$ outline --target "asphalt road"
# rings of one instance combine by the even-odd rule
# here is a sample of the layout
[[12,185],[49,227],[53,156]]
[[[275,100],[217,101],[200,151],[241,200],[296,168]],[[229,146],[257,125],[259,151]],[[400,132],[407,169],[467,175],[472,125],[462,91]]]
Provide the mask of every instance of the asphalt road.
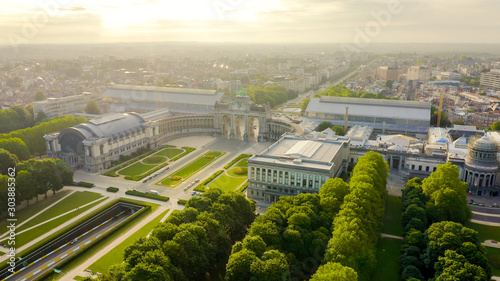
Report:
[[49,254],[43,257],[17,273],[8,277],[4,280],[10,281],[15,280],[32,280],[40,274],[54,269],[67,258],[72,255],[78,254],[79,251],[93,243],[98,238],[110,230],[119,223],[131,215],[127,213],[119,216],[119,218],[115,220],[110,220],[94,230],[88,232],[72,244],[68,242]]

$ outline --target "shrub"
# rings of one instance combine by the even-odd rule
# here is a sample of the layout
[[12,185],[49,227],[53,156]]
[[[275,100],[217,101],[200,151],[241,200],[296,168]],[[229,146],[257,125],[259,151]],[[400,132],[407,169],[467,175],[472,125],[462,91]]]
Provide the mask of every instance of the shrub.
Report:
[[245,182],[243,186],[236,191],[241,192],[242,192],[242,193],[246,190],[248,186],[248,182]]
[[163,162],[165,159],[162,157],[157,156],[153,156],[151,157],[145,159],[145,160],[152,163],[156,163]]
[[108,192],[112,192],[115,193],[119,191],[119,188],[115,187],[109,187],[106,189]]
[[206,191],[206,185],[216,178],[218,176],[224,172],[224,170],[218,170],[208,178],[204,180],[204,181],[194,188],[195,191],[204,192]]
[[176,181],[182,179],[182,177],[180,176],[171,176],[171,180]]
[[247,168],[236,168],[232,170],[233,173],[239,175],[246,175],[247,173]]
[[124,192],[128,195],[136,196],[153,199],[166,202],[167,201],[169,200],[169,197],[158,195],[150,194],[132,190],[133,191],[127,190],[129,191]]
[[186,155],[195,150],[195,148],[189,147],[181,147],[186,150],[186,151],[178,155],[170,160],[171,162],[174,161],[175,161]]
[[211,154],[207,154],[209,155],[205,155],[205,158],[210,159],[214,158],[215,156]]
[[226,169],[227,169],[236,163],[243,158],[251,157],[253,155],[249,154],[241,154],[238,156],[230,162],[223,167]]
[[187,205],[185,204],[189,201],[184,199],[180,199],[176,202],[180,205]]
[[81,181],[77,183],[77,185],[82,187],[91,188],[95,186],[95,184],[87,182],[85,182]]

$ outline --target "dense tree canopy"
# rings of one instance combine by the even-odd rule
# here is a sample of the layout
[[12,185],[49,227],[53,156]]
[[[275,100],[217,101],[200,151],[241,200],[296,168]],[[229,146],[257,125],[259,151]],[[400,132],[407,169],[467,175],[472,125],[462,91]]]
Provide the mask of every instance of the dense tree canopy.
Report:
[[358,280],[358,276],[356,272],[351,268],[343,266],[339,263],[335,263],[329,262],[323,266],[318,269],[316,273],[312,276],[311,281],[356,281]]
[[333,86],[324,91],[314,95],[314,97],[327,96],[348,97],[363,98],[386,99],[397,99],[399,98],[391,97],[379,93],[378,94],[362,91],[359,92],[350,90],[344,86],[342,85],[336,85],[338,86]]
[[271,107],[275,107],[277,105],[287,102],[288,100],[296,98],[299,94],[297,92],[290,90],[281,85],[269,85],[265,86],[253,86],[246,88],[249,95],[256,104],[260,104],[264,105],[269,103]]
[[85,110],[86,113],[89,114],[99,114],[101,113],[99,108],[97,102],[93,100],[90,100],[87,104]]
[[[210,274],[216,272],[216,266],[227,261],[231,248],[231,244],[238,240],[242,239],[248,227],[255,217],[255,207],[254,202],[246,199],[242,193],[236,192],[224,193],[218,189],[210,189],[200,198],[195,197],[188,202],[184,210],[173,212],[166,221],[157,225],[149,238],[141,238],[125,249],[124,258],[124,263],[111,267],[108,273],[99,280],[206,280],[210,278]],[[248,257],[244,251],[229,260],[231,271],[237,274],[248,271],[250,265],[245,266],[244,260],[252,260],[252,253]],[[277,273],[285,260],[270,253],[266,257],[264,267],[273,269]],[[247,241],[251,245],[259,249],[259,241]]]
[[49,121],[50,122],[44,122],[36,126],[15,131],[13,131],[7,134],[0,134],[0,139],[4,139],[17,138],[21,139],[27,146],[30,150],[31,154],[37,155],[44,154],[46,150],[45,140],[43,136],[46,134],[63,130],[64,129],[81,123],[87,120],[85,117],[72,117],[63,117]]
[[433,222],[448,220],[463,223],[467,222],[471,217],[471,210],[466,201],[467,184],[459,180],[458,168],[450,162],[445,163],[447,164],[440,164],[437,169],[427,178],[423,180],[422,185],[423,194],[425,194],[429,199],[426,206],[429,219]]

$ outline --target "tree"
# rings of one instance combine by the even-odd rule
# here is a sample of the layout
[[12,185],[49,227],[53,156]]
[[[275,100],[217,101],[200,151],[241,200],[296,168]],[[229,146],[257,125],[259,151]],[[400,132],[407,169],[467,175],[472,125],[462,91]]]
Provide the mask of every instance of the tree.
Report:
[[500,131],[500,121],[496,121],[491,125],[490,130],[495,131]]
[[[434,107],[436,106],[431,105],[431,120],[430,124],[433,126],[437,126],[438,114],[438,108]],[[441,118],[440,127],[450,127],[453,125],[451,121],[449,119],[446,112],[442,111]]]
[[24,107],[20,105],[13,105],[15,106],[11,106],[10,109],[16,111],[17,115],[18,114],[20,122],[22,123],[22,127],[19,128],[24,128],[31,125],[33,121],[33,117],[31,113]]
[[466,194],[467,188],[467,184],[461,181],[458,176],[458,168],[450,162],[445,163],[447,164],[440,164],[437,169],[427,178],[423,180],[422,185],[423,193],[430,199],[427,203],[426,209],[428,216],[432,222],[447,220],[463,223],[467,222],[471,217],[471,212],[470,208],[467,204]]
[[255,255],[255,253],[247,249],[244,249],[230,256],[228,262],[226,266],[226,275],[225,280],[230,281],[250,281],[251,276],[250,269],[251,265],[257,258]]
[[262,259],[257,258],[251,263],[250,270],[252,275],[251,280],[254,281],[266,280],[267,281],[274,281],[289,280],[290,276],[289,267],[285,255],[277,250],[271,250],[263,253]]
[[97,103],[93,100],[90,100],[87,104],[85,110],[86,113],[89,114],[100,114],[100,110]]
[[15,158],[7,151],[3,149],[0,149],[0,174],[5,175],[7,175],[9,170],[10,169],[15,168],[15,167],[17,163]]
[[14,138],[4,139],[0,139],[0,148],[7,150],[10,153],[16,155],[19,160],[22,161],[29,160],[27,159],[31,158],[30,152],[28,148],[24,142],[21,139],[12,137]]
[[320,198],[320,203],[323,208],[329,212],[329,215],[333,216],[335,214],[339,211],[340,207],[343,202],[344,198],[349,192],[349,185],[340,178],[332,178],[327,180],[319,190]]
[[49,117],[44,113],[46,112],[40,111],[39,111],[36,116],[35,122],[38,123],[39,123],[47,119]]
[[349,267],[344,266],[339,263],[328,262],[324,265],[320,266],[316,272],[310,280],[313,281],[347,281],[345,280],[354,281],[358,281],[358,276],[356,271]]
[[426,211],[422,208],[416,205],[417,204],[413,204],[408,206],[406,210],[403,212],[401,220],[402,225],[405,226],[413,219],[418,219],[425,224],[427,222]]
[[41,91],[39,91],[35,94],[34,99],[34,101],[42,101],[46,99],[46,95]]
[[307,98],[303,100],[301,106],[301,111],[303,111],[303,113],[306,109],[310,101],[310,98]]
[[413,278],[417,279],[418,280],[424,280],[424,278],[422,274],[419,269],[412,265],[408,266],[403,270],[402,276],[402,280],[410,280]]
[[439,261],[435,265],[436,270],[435,279],[436,281],[457,280],[470,280],[485,281],[489,281],[491,277],[485,272],[484,268],[474,264],[471,264],[464,256],[459,254],[455,251],[447,249],[443,257],[439,257]]
[[321,131],[319,132],[326,130],[324,129],[330,128],[334,125],[333,124],[327,121],[324,121],[320,123],[320,124],[316,129],[316,131]]
[[390,89],[392,89],[393,85],[393,81],[391,80],[387,80],[385,84],[385,86],[389,88]]
[[336,135],[340,136],[344,136],[345,133],[343,128],[337,125],[336,125],[331,128],[335,131]]
[[16,191],[20,193],[20,199],[22,200],[26,200],[27,202],[28,207],[29,205],[29,200],[30,200],[36,196],[37,196],[37,192],[34,185],[32,176],[28,171],[22,170],[23,171],[18,171],[16,177]]

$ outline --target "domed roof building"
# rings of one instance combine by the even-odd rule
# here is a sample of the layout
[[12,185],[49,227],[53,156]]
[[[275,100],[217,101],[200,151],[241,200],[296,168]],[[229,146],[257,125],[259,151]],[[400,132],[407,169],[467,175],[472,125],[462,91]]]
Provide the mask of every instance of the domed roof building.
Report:
[[497,156],[498,150],[497,144],[490,139],[487,135],[480,138],[470,141],[468,147],[468,153],[465,159],[465,167],[464,181],[468,183],[472,194],[479,195],[492,195],[496,191],[494,187],[496,184],[496,179],[499,168],[499,164]]

